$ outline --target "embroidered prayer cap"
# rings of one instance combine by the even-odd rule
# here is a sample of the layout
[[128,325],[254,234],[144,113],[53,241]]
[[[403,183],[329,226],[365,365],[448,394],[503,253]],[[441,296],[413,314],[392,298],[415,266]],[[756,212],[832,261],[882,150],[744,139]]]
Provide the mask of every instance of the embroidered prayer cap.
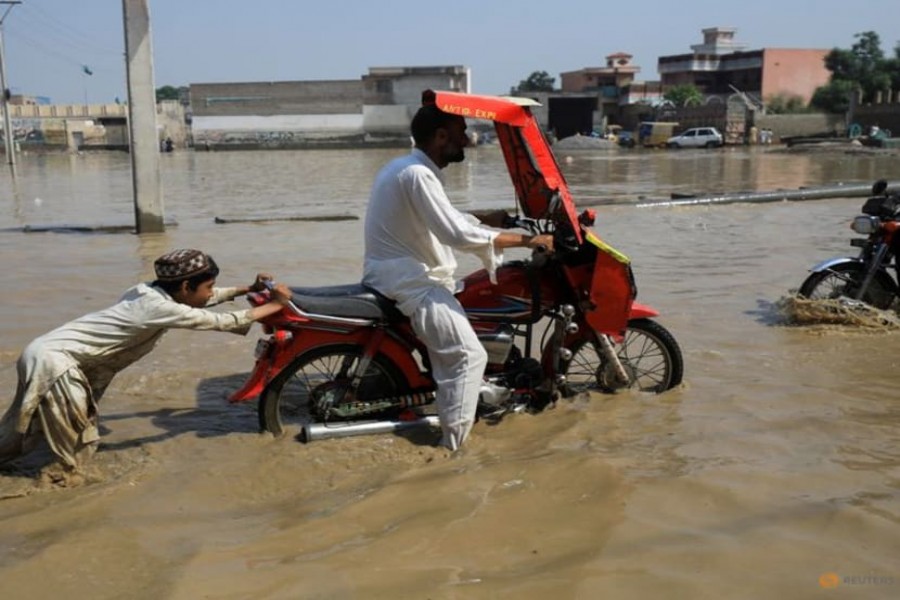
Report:
[[155,271],[158,281],[179,281],[202,273],[210,268],[210,258],[204,253],[195,249],[177,249],[158,258],[154,264]]

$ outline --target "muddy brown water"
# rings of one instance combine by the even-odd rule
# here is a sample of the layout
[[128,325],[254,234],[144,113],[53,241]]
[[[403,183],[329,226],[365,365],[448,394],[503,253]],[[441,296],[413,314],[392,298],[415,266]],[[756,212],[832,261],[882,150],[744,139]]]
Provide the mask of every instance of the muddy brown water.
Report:
[[[431,446],[428,435],[359,437],[310,443],[258,434],[254,405],[229,406],[225,400],[249,372],[258,327],[247,338],[219,333],[171,332],[151,355],[119,375],[102,401],[103,444],[83,484],[67,488],[33,479],[31,471],[0,471],[0,584],[4,598],[364,598],[808,598],[894,598],[900,596],[900,405],[898,401],[900,334],[782,326],[773,304],[801,283],[809,265],[850,251],[848,225],[863,199],[653,209],[630,206],[640,198],[665,198],[670,192],[719,193],[897,178],[897,155],[801,154],[729,149],[713,152],[574,151],[558,157],[580,206],[597,206],[599,235],[632,257],[641,301],[656,307],[685,352],[685,385],[660,396],[635,393],[578,398],[537,416],[514,415],[495,427],[480,422],[463,451],[453,457]],[[0,299],[0,409],[13,398],[16,357],[28,341],[70,318],[110,305],[133,282],[151,277],[153,258],[173,247],[200,247],[213,255],[222,268],[220,283],[249,283],[260,269],[296,286],[345,283],[360,278],[362,221],[214,224],[213,219],[348,213],[362,216],[369,186],[378,167],[401,151],[373,150],[246,153],[177,153],[161,156],[166,213],[179,224],[160,236],[0,232],[6,291]],[[128,223],[132,216],[129,160],[125,154],[20,157],[17,179],[0,172],[0,230],[47,224]],[[463,209],[512,206],[513,194],[498,149],[481,146],[446,171],[450,196]]]

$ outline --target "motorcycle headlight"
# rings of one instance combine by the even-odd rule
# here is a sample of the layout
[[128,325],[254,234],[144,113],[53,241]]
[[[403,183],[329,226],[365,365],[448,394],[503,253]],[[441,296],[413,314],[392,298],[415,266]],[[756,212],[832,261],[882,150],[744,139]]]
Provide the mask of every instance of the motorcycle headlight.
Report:
[[878,230],[880,226],[880,219],[877,217],[865,215],[862,215],[855,217],[851,224],[851,228],[854,232],[865,235],[868,235]]

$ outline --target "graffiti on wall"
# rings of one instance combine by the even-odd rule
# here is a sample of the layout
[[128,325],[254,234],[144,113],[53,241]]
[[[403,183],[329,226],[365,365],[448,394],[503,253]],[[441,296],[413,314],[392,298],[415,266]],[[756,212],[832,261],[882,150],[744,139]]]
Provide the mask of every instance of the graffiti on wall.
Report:
[[[40,119],[11,119],[12,133],[13,140],[20,143],[27,142],[42,143],[44,138]],[[1,132],[3,127],[0,127]]]
[[[13,137],[15,142],[24,145],[62,146],[68,148],[71,136],[76,136],[82,146],[97,146],[115,142],[109,142],[106,127],[91,120],[69,120],[58,118],[15,118],[11,120]],[[116,128],[113,128],[115,134]]]
[[15,118],[11,120],[13,138],[15,142],[22,144],[51,144],[56,143],[65,144],[65,122],[60,119]]

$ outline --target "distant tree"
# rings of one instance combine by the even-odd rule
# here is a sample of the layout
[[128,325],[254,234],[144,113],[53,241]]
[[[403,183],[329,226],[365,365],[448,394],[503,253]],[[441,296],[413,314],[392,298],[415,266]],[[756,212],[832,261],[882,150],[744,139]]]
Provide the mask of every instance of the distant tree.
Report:
[[885,69],[888,73],[891,79],[890,86],[891,90],[900,90],[900,42],[894,47],[894,57],[885,60]]
[[681,107],[690,105],[701,104],[703,100],[703,93],[693,84],[684,84],[674,86],[664,93],[663,98],[677,107]]
[[831,72],[830,83],[817,89],[810,103],[813,107],[832,112],[845,112],[849,107],[850,97],[858,88],[862,93],[864,101],[871,101],[879,91],[900,87],[900,44],[895,49],[895,57],[887,59],[882,50],[879,36],[873,30],[855,34],[856,41],[850,49],[833,48],[825,57],[825,66]]
[[176,87],[170,85],[166,85],[156,89],[156,101],[159,102],[165,100],[181,100],[182,94],[186,92],[188,88],[186,86]]
[[808,112],[808,109],[804,102],[803,98],[797,95],[781,94],[770,96],[766,102],[766,111],[771,114],[792,114]]
[[858,86],[856,82],[845,80],[834,80],[823,86],[817,88],[812,97],[810,102],[810,106],[827,112],[836,113],[844,113],[849,110],[851,94],[857,90]]
[[546,71],[534,71],[529,75],[527,79],[520,81],[518,85],[514,90],[520,92],[532,92],[539,91],[552,92],[554,89],[555,78],[551,77]]

